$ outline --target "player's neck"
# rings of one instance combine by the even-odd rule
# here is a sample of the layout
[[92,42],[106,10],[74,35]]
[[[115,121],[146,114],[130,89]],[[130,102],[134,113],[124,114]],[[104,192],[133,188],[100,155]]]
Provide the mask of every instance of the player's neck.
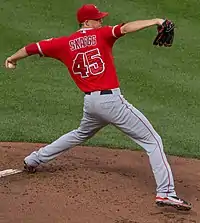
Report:
[[81,27],[80,30],[90,30],[95,28],[89,27]]
[[80,29],[94,29],[92,28],[94,27],[90,26],[83,25],[83,27],[82,25]]

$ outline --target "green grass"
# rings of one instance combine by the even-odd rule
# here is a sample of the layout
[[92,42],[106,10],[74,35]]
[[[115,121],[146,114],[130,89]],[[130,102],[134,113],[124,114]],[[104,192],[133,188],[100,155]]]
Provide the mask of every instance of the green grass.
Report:
[[[152,47],[152,41],[156,34],[156,28],[154,27],[124,37],[115,44],[114,54],[122,91],[127,99],[147,117],[161,136],[167,153],[181,156],[200,157],[199,143],[200,121],[200,89],[200,78],[199,74],[200,66],[199,60],[200,56],[200,37],[199,14],[200,2],[196,0],[182,0],[162,2],[155,0],[149,1],[145,0],[141,1],[120,0],[100,1],[92,1],[97,4],[101,10],[109,11],[110,17],[106,18],[105,23],[114,25],[123,21],[127,21],[157,17],[167,17],[175,21],[177,25],[174,44],[171,49]],[[21,61],[15,71],[6,70],[1,66],[0,71],[0,141],[24,141],[49,143],[61,135],[78,127],[82,116],[83,94],[76,88],[64,66],[60,63],[51,59],[41,59],[37,56]],[[15,51],[28,43],[55,36],[66,35],[77,30],[76,17],[76,8],[87,1],[58,0],[54,1],[2,0],[0,8],[0,58],[2,62]],[[140,148],[123,134],[112,126],[108,126],[84,144],[89,145],[128,148]]]

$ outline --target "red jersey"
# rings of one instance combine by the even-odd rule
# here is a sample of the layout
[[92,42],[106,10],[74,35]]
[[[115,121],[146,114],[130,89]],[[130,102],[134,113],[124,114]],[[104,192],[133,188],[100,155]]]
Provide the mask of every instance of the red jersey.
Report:
[[111,89],[119,87],[119,83],[115,68],[114,61],[112,54],[112,48],[116,40],[123,35],[120,30],[121,25],[114,26],[106,26],[96,29],[89,28],[85,28],[81,29],[69,36],[65,36],[57,38],[53,38],[46,40],[39,41],[37,44],[38,49],[41,55],[48,57],[54,58],[60,61],[65,64],[72,78],[75,82],[79,89],[84,92],[90,92],[94,91]]

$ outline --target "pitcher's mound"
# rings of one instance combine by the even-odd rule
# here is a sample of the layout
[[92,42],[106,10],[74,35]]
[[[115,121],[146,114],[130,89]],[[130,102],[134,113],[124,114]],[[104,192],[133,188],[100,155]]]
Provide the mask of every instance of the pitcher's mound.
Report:
[[[188,212],[184,212],[178,211],[172,208],[160,208],[156,206],[154,202],[155,196],[155,183],[148,159],[147,155],[142,152],[123,150],[111,150],[104,148],[76,147],[58,157],[49,163],[39,167],[35,174],[22,173],[0,178],[0,222],[5,223],[114,223],[171,223],[176,222],[183,223],[200,222],[200,161],[192,159],[187,159],[175,157],[167,157],[170,162],[174,175],[177,194],[193,204],[193,209]],[[23,158],[34,150],[40,148],[44,144],[18,143],[0,143],[0,171],[7,169],[23,169]]]

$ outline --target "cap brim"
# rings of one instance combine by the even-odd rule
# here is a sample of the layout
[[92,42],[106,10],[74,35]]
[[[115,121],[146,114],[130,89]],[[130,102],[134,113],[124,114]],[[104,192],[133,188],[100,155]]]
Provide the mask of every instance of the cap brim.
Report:
[[96,16],[98,17],[94,19],[101,19],[109,15],[109,13],[107,12],[100,12],[98,16]]

